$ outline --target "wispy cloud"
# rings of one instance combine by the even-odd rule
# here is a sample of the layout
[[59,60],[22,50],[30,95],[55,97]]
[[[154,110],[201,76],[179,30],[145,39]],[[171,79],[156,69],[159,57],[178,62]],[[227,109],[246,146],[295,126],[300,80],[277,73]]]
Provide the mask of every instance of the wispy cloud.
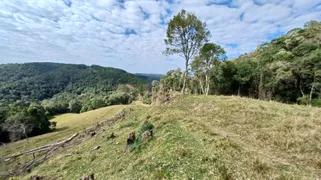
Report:
[[111,0],[99,0],[95,1],[77,0],[30,0],[26,1],[16,0],[0,0],[0,63],[46,61],[70,63],[96,64],[121,68],[131,72],[145,72],[164,73],[169,70],[183,65],[183,58],[162,56],[162,52],[165,48],[163,39],[165,39],[166,25],[171,18],[182,9],[193,12],[202,20],[206,22],[212,33],[212,41],[221,45],[226,49],[229,58],[233,58],[243,53],[252,51],[261,43],[279,36],[296,27],[302,27],[306,21],[321,19],[321,0],[185,0],[156,1],[152,0],[127,1]]

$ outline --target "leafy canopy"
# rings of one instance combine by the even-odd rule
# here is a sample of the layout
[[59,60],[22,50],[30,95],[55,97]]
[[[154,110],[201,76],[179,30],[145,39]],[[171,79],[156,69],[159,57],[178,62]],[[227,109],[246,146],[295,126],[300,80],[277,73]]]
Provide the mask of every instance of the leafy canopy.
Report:
[[184,10],[183,10],[178,14],[169,22],[167,32],[167,39],[165,39],[165,43],[167,46],[165,53],[168,55],[177,54],[185,58],[185,59],[189,59],[193,57],[204,42],[206,42],[210,34],[209,30],[207,28],[206,23],[201,22],[194,14],[188,13]]

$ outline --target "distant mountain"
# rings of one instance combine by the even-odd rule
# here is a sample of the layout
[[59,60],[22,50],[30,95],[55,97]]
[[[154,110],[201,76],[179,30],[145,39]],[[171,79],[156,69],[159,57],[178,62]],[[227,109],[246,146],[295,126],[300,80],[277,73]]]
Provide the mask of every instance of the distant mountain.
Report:
[[93,89],[97,92],[104,91],[110,91],[115,90],[119,84],[130,84],[136,86],[140,84],[146,84],[149,78],[145,78],[127,72],[123,70],[114,68],[97,66],[97,65],[90,66],[82,65],[65,64],[51,63],[27,63],[23,64],[4,64],[0,65],[0,102],[11,103],[18,100],[31,101],[40,101],[52,97],[56,94],[62,92],[69,92],[79,94]]
[[137,76],[150,82],[154,80],[160,81],[158,80],[160,80],[162,76],[165,76],[162,74],[155,74],[141,73],[137,73],[134,75],[138,75]]

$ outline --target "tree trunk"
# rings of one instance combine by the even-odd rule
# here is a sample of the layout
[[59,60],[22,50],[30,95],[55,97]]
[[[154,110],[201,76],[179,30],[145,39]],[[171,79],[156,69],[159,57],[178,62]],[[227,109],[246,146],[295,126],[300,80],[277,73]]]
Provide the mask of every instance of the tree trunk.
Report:
[[241,85],[239,84],[238,92],[238,96],[240,96],[240,93]]
[[303,98],[305,98],[305,95],[302,89],[302,86],[300,82],[299,89],[300,87],[300,91],[301,93]]
[[189,60],[186,58],[185,68],[185,72],[183,78],[183,83],[182,94],[185,95],[186,82],[188,71],[188,64]]
[[201,79],[199,80],[201,91],[202,94],[205,94],[204,85]]
[[209,91],[209,76],[207,73],[205,76],[206,81],[206,85],[205,94],[208,95]]
[[261,100],[265,100],[266,98],[266,94],[264,84],[264,74],[261,70],[260,76],[259,89],[259,99]]
[[311,106],[312,98],[314,89],[314,85],[312,85],[309,98],[309,106]]

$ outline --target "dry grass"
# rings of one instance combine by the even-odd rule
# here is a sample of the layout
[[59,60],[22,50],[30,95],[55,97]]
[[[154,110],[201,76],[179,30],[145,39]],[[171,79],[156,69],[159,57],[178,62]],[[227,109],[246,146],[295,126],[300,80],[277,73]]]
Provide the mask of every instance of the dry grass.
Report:
[[[215,96],[176,96],[173,102],[169,105],[163,105],[143,106],[138,104],[130,106],[133,110],[121,121],[111,127],[104,133],[96,136],[72,148],[67,149],[33,170],[30,174],[26,174],[22,179],[27,179],[34,174],[53,177],[60,179],[78,179],[93,172],[98,179],[232,179],[320,179],[321,138],[321,109],[295,105],[287,105],[274,102],[267,102],[237,97]],[[144,142],[141,149],[130,153],[124,151],[127,135],[132,131],[138,131],[140,125],[145,121],[147,116],[151,116],[149,120],[155,125],[155,137],[148,141]],[[97,116],[97,112],[91,112],[85,119],[91,119],[86,126],[100,120]],[[73,115],[65,115],[68,119],[63,118],[60,123],[68,122],[65,126],[72,123]],[[109,140],[108,136],[112,131],[117,137]],[[92,147],[101,146],[98,151],[91,151]],[[10,147],[14,148],[17,144],[13,143]],[[66,154],[72,154],[71,156],[65,157]],[[40,139],[47,139],[42,135]]]

